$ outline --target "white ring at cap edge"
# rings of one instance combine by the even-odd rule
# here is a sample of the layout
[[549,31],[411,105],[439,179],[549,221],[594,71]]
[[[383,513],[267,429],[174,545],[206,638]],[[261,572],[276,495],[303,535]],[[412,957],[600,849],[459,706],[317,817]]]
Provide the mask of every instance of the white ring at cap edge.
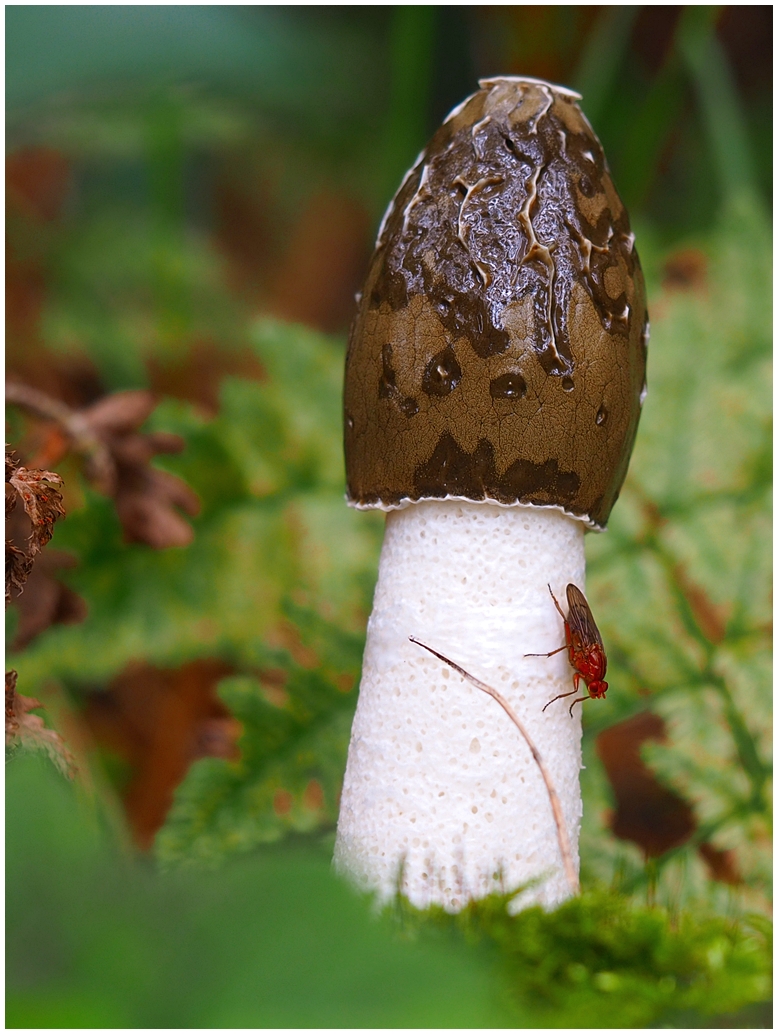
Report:
[[560,505],[552,504],[544,504],[524,503],[517,501],[513,503],[506,503],[490,498],[486,498],[477,500],[467,497],[448,495],[444,497],[424,497],[417,499],[405,499],[396,504],[388,504],[381,501],[374,503],[359,503],[345,495],[346,504],[351,508],[363,511],[376,510],[387,512],[404,509],[415,504],[425,502],[457,502],[470,503],[475,505],[488,504],[506,508],[520,507],[530,509],[548,509],[555,510],[570,518],[586,524],[589,529],[599,532],[605,532],[607,528],[594,522],[589,516],[573,514]]
[[556,92],[570,97],[576,100],[582,100],[582,95],[567,87],[556,84],[537,78],[526,76],[516,76],[505,75],[486,78],[479,80],[479,86],[483,89],[494,86],[501,82],[530,83],[546,87]]

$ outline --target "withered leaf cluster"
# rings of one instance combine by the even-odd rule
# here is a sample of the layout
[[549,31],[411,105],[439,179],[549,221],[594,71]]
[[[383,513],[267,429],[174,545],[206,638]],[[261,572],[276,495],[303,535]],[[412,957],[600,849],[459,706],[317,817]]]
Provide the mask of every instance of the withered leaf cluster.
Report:
[[9,540],[6,541],[6,602],[10,601],[12,589],[20,593],[30,573],[35,557],[51,538],[55,521],[65,513],[61,494],[56,486],[62,485],[62,478],[54,472],[41,470],[30,470],[17,464],[13,453],[6,453],[6,493],[5,510],[7,522],[20,498],[31,527],[25,546],[19,547]]
[[42,718],[30,712],[43,706],[34,698],[23,696],[16,691],[17,679],[17,671],[11,670],[5,674],[5,708],[6,748],[14,749],[19,746],[28,746],[45,752],[59,769],[71,779],[76,774],[76,761],[61,736],[55,731],[46,727]]
[[[30,574],[35,558],[52,537],[54,524],[65,513],[61,494],[56,486],[63,484],[60,476],[50,471],[28,469],[18,465],[13,453],[6,453],[6,522],[12,516],[20,498],[29,522],[30,531],[23,547],[18,546],[6,539],[6,603],[10,600],[12,590],[20,594]],[[5,678],[6,748],[24,744],[44,750],[65,774],[72,776],[75,771],[75,761],[59,734],[45,726],[42,718],[30,712],[41,706],[40,701],[16,693],[17,673],[11,669]]]
[[[77,410],[32,386],[13,381],[6,385],[6,399],[39,419],[44,442],[37,461],[54,464],[69,450],[81,457],[84,474],[96,490],[112,498],[127,542],[142,543],[156,549],[190,544],[194,531],[179,511],[192,516],[199,512],[199,499],[181,479],[150,466],[154,455],[179,452],[185,443],[179,436],[162,432],[143,433],[139,430],[155,408],[158,400],[150,391],[130,390],[111,394],[86,407]],[[51,624],[78,622],[86,616],[86,603],[55,577],[56,569],[73,563],[67,554],[47,554],[32,570],[35,558],[52,537],[54,522],[65,513],[59,488],[63,479],[53,471],[24,468],[10,452],[6,458],[6,604],[14,597],[19,610],[19,623],[13,646],[19,650]],[[39,702],[16,693],[17,672],[11,671],[6,674],[6,746],[13,748],[23,743],[46,751],[66,775],[74,772],[75,764],[61,737],[30,711],[41,706]]]
[[193,539],[192,528],[178,510],[192,517],[199,512],[199,498],[185,483],[170,473],[151,467],[150,462],[156,454],[181,452],[185,442],[177,435],[164,432],[142,433],[139,429],[155,409],[158,400],[153,393],[145,390],[130,390],[113,393],[84,408],[76,410],[30,386],[13,381],[6,386],[6,399],[56,427],[61,445],[59,455],[70,449],[82,457],[84,474],[97,490],[113,499],[127,541],[146,544],[156,549],[188,545]]
[[[74,623],[84,619],[87,609],[85,601],[55,576],[58,569],[74,566],[75,560],[67,553],[49,549],[41,555],[41,550],[51,537],[54,521],[64,514],[61,495],[55,486],[63,482],[54,472],[27,469],[18,465],[13,456],[7,456],[6,523],[6,604],[13,602],[18,612],[18,622],[11,649],[21,649],[52,624]],[[20,509],[17,504],[20,496],[24,506]],[[21,548],[15,543],[25,541],[25,547]]]
[[169,473],[150,466],[150,460],[157,454],[180,452],[185,444],[178,435],[165,432],[142,433],[138,430],[158,404],[153,393],[143,390],[128,390],[107,396],[77,414],[79,421],[94,439],[94,447],[85,471],[99,490],[112,497],[127,541],[146,544],[156,549],[187,545],[193,538],[192,528],[177,510],[194,517],[199,511],[199,498],[182,480]]

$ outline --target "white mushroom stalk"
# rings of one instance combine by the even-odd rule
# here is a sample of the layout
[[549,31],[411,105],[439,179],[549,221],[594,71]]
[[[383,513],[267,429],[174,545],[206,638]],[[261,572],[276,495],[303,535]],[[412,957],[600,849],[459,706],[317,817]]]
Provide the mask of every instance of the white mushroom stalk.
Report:
[[[553,905],[576,891],[580,818],[581,709],[568,710],[581,677],[580,696],[604,696],[605,655],[584,599],[584,528],[604,528],[624,479],[645,392],[647,321],[643,281],[627,214],[613,186],[601,147],[571,91],[535,80],[507,77],[487,81],[444,121],[402,184],[383,221],[350,336],[344,392],[344,436],[349,503],[389,511],[342,794],[335,857],[337,868],[384,899],[402,891],[415,905],[440,904],[453,911],[491,892],[523,889],[515,903]],[[558,612],[548,587],[576,616]]]
[[555,649],[564,642],[564,628],[549,593],[548,583],[562,594],[570,581],[584,588],[583,524],[555,510],[458,502],[423,502],[389,514],[363,665],[363,672],[342,796],[335,864],[387,900],[399,890],[418,908],[435,902],[455,911],[471,899],[536,881],[521,897],[520,903],[556,904],[571,894],[548,790],[528,746],[502,707],[442,662],[408,640],[410,635],[443,653],[503,695],[526,728],[547,767],[559,798],[575,864],[582,807],[579,783],[581,722],[579,707],[571,717],[563,700],[542,711],[548,700],[573,688],[566,652],[550,658],[527,658],[524,654]]

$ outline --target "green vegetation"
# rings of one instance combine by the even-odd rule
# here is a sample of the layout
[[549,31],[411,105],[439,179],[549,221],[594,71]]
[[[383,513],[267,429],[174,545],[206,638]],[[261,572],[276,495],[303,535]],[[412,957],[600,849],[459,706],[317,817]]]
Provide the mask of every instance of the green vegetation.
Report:
[[14,945],[8,954],[8,1027],[138,1028],[149,1027],[341,1027],[508,1026],[512,1016],[502,999],[500,981],[485,950],[469,949],[432,929],[413,944],[399,943],[388,920],[381,921],[331,874],[328,854],[298,845],[259,854],[221,869],[217,877],[196,872],[161,875],[108,847],[92,811],[52,769],[31,758],[20,758],[9,770],[9,827],[13,832],[7,852],[7,917]]
[[691,1027],[708,1017],[734,1012],[745,1002],[760,1002],[770,994],[772,925],[761,915],[749,915],[739,925],[718,917],[701,919],[688,913],[672,917],[662,908],[631,905],[624,896],[590,890],[548,914],[536,906],[510,916],[510,901],[498,896],[471,904],[454,918],[435,908],[421,914],[406,908],[403,918],[407,925],[423,930],[432,919],[441,927],[458,930],[473,945],[493,944],[523,1026],[579,1028],[676,1026],[683,1016]]

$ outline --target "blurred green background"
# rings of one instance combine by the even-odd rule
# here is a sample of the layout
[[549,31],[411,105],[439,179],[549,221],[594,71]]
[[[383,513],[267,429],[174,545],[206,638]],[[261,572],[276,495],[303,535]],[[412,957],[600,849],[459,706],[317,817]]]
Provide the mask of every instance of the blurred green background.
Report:
[[[104,431],[118,477],[110,492],[97,482],[87,454],[35,407],[9,406],[7,438],[24,463],[62,474],[67,515],[8,613],[8,639],[21,693],[39,699],[79,765],[73,783],[33,750],[14,748],[7,770],[7,1025],[12,1027],[431,1026],[769,1026],[770,843],[772,7],[542,6],[487,7],[19,6],[6,8],[7,377],[83,414],[107,395],[137,408]],[[609,700],[586,711],[581,903],[553,915],[506,918],[500,902],[453,923],[441,917],[377,916],[328,870],[383,519],[344,507],[340,396],[346,334],[379,219],[404,172],[439,121],[485,77],[499,73],[537,76],[578,89],[631,216],[650,294],[649,392],[629,476],[607,534],[587,537],[589,597],[609,650]]]

